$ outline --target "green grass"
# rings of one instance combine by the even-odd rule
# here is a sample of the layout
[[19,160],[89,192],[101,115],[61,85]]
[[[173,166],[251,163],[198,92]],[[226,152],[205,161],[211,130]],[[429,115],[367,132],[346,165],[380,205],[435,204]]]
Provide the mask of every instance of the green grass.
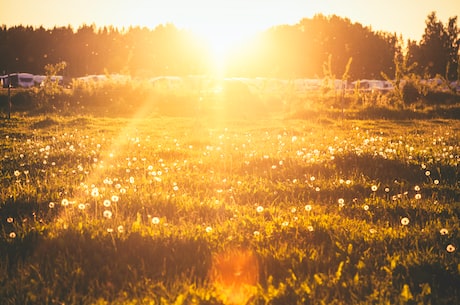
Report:
[[48,115],[31,117],[17,117],[0,121],[0,298],[3,304],[329,304],[455,304],[460,300],[459,220],[460,184],[460,123],[456,120],[336,120],[329,118],[309,120],[282,119],[230,120],[218,117],[176,118],[114,118]]

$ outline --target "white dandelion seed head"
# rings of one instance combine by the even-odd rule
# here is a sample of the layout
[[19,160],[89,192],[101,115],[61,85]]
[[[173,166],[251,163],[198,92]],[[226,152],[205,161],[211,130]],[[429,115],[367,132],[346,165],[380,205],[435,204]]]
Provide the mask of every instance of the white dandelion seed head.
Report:
[[403,217],[401,220],[401,224],[405,226],[409,224],[410,222],[409,218],[407,217]]
[[259,205],[260,206],[257,206],[256,210],[258,213],[262,213],[264,211],[264,207]]
[[112,217],[112,212],[109,210],[104,210],[103,214],[103,218],[104,217],[108,219],[111,219]]
[[104,207],[110,207],[111,205],[111,201],[107,199],[103,202]]
[[152,221],[151,219],[152,224],[156,224],[155,225],[160,223],[160,218],[158,217],[152,217]]
[[447,252],[452,253],[456,251],[456,247],[454,245],[450,244],[446,247]]
[[448,234],[448,230],[446,228],[442,228],[440,231],[440,234],[443,235],[447,235]]

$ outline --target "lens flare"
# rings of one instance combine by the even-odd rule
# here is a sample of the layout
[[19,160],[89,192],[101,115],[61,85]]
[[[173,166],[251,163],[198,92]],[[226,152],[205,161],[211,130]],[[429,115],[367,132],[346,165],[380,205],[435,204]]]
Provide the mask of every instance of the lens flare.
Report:
[[210,271],[210,280],[216,290],[218,296],[223,303],[235,305],[240,304],[246,304],[256,291],[259,278],[259,266],[258,261],[255,255],[252,251],[240,249],[232,249],[218,254],[213,257],[212,267]]

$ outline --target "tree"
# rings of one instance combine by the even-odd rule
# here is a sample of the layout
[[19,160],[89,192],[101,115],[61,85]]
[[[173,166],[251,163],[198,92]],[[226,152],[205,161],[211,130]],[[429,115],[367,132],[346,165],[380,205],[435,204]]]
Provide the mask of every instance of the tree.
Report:
[[446,25],[439,21],[434,11],[427,16],[425,32],[421,41],[418,47],[412,44],[409,48],[411,62],[418,62],[419,66],[418,73],[430,78],[438,76],[442,76],[452,80],[457,78],[459,47],[460,42],[459,37],[460,32],[457,26],[457,17],[451,17]]

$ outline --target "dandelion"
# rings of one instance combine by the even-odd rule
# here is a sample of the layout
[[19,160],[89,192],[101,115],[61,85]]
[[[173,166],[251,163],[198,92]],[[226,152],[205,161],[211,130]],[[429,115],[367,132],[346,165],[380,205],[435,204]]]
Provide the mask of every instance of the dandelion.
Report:
[[152,223],[152,224],[156,225],[160,223],[160,218],[158,217],[153,217],[151,221]]
[[338,201],[339,206],[340,208],[344,206],[344,202],[345,202],[343,198],[339,198]]
[[123,233],[124,232],[124,228],[123,225],[119,225],[117,228],[117,230],[119,233]]
[[[16,238],[16,233],[14,232],[10,232],[9,237],[12,239]],[[454,251],[449,251],[452,252]]]
[[129,179],[129,182],[132,184],[134,184],[135,180],[134,181],[134,177],[131,176]]
[[14,172],[14,176],[19,177],[21,173],[19,172],[21,171],[15,170]]
[[418,192],[419,190],[420,192],[420,186],[416,185],[414,188],[414,190]]
[[387,193],[389,193],[390,192],[390,188],[389,187],[385,187],[384,191]]
[[321,191],[320,190],[320,187],[316,187],[315,190],[317,192]]
[[312,206],[310,204],[306,204],[308,205],[305,205],[305,209],[308,213],[309,212],[312,210]]
[[173,189],[174,191],[178,191],[179,189],[180,188],[176,185],[174,185]]
[[256,237],[260,236],[260,232],[256,230],[256,231],[253,232],[253,235]]
[[439,180],[437,179],[436,179],[433,181],[435,185],[438,185],[439,184]]
[[375,234],[376,233],[376,229],[372,228],[370,230],[369,228],[369,232],[372,234]]
[[375,192],[377,191],[378,187],[377,185],[372,185],[371,188],[372,191]]
[[404,216],[401,220],[401,224],[405,226],[409,224],[410,222],[409,218],[405,217]]
[[118,196],[114,195],[111,197],[111,201],[114,202],[118,202],[119,198]]
[[421,194],[416,194],[415,197],[416,200],[420,200],[421,198]]
[[262,213],[264,211],[264,207],[259,205],[256,209],[256,210],[258,213]]
[[107,199],[103,202],[104,207],[110,207],[111,205],[111,201]]
[[297,208],[293,207],[291,209],[291,213],[296,213],[297,212]]
[[63,206],[68,206],[69,202],[68,199],[62,199],[61,204]]
[[440,234],[443,235],[447,235],[448,234],[448,230],[446,228],[442,228],[440,231]]
[[369,206],[367,204],[363,206],[363,208],[366,212],[367,211],[369,210]]
[[288,221],[284,221],[282,224],[283,227],[287,227],[289,224],[289,222]]
[[7,223],[13,223],[14,219],[12,217],[8,217],[7,219]]
[[425,173],[425,174],[427,177],[431,175],[431,173],[428,169]]
[[109,233],[113,233],[113,228],[107,228],[107,232]]
[[454,245],[450,244],[446,247],[447,252],[452,253],[456,250],[456,247]]
[[98,197],[99,195],[99,191],[97,187],[95,187],[92,189],[91,196],[94,197]]
[[211,226],[208,226],[208,228],[207,226],[205,230],[207,233],[211,233],[212,231],[213,230]]
[[55,203],[54,202],[50,202],[49,204],[49,208],[51,208],[51,209],[55,207]]
[[112,217],[112,212],[109,210],[104,210],[103,214],[103,218],[104,217],[108,219],[111,219]]
[[307,230],[311,232],[315,231],[314,230],[313,226],[309,225],[308,227],[307,225]]
[[86,205],[82,203],[81,202],[78,206],[79,211],[80,210],[84,210],[86,207]]

